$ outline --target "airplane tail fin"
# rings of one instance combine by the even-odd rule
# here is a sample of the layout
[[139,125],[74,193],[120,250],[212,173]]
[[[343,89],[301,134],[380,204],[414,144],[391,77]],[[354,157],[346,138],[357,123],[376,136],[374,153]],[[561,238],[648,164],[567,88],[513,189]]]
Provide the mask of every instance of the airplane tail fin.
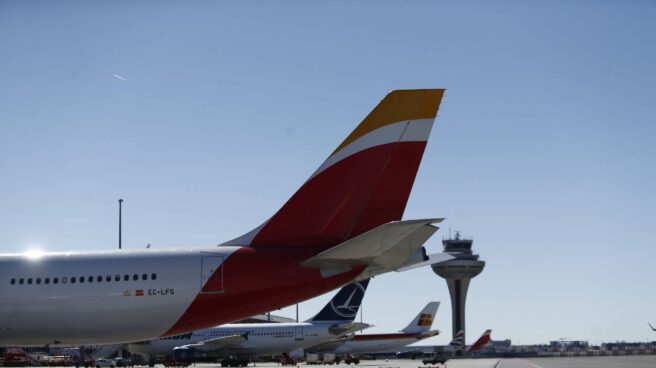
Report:
[[451,342],[450,342],[448,346],[452,349],[456,351],[458,351],[464,349],[465,345],[464,336],[464,331],[460,330],[462,331],[458,331],[458,332]]
[[424,89],[420,90],[397,90],[390,92],[334,151],[290,199],[269,220],[249,233],[223,244],[258,247],[279,246],[311,246],[321,249],[327,249],[383,224],[401,219],[435,118],[443,95],[444,89]]
[[421,333],[426,332],[430,330],[437,311],[440,304],[440,302],[433,301],[428,303],[421,311],[411,322],[408,326],[404,328],[401,332],[408,333]]
[[336,322],[351,322],[355,319],[360,307],[370,279],[351,283],[343,287],[324,307],[320,312],[307,322],[323,322],[327,321]]
[[476,342],[469,347],[468,352],[475,352],[479,350],[489,343],[491,339],[491,333],[492,331],[488,329],[483,334]]

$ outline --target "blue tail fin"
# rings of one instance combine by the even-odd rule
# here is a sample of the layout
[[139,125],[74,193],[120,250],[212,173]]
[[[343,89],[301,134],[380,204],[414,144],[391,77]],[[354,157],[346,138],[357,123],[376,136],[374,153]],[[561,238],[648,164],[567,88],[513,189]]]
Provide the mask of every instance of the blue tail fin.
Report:
[[345,286],[339,291],[319,313],[309,320],[310,322],[329,321],[352,322],[357,314],[369,282],[369,279],[352,283]]

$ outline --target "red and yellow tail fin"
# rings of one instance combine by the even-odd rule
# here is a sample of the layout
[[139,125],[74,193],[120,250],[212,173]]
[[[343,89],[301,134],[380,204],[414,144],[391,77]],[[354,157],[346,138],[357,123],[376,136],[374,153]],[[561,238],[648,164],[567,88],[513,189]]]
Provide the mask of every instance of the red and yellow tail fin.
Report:
[[421,90],[397,90],[390,92],[337,148],[281,209],[264,224],[250,232],[225,244],[229,245],[272,246],[299,246],[308,245],[328,248],[385,223],[401,219],[435,118],[444,93],[444,89],[425,89]]

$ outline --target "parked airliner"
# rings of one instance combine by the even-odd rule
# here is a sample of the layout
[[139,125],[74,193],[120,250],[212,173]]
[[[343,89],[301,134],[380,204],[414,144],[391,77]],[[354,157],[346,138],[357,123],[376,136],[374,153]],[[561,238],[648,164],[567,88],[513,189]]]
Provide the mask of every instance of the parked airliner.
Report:
[[197,249],[50,253],[46,254],[7,254],[0,257],[0,346],[37,346],[49,344],[89,345],[132,342],[177,335],[230,322],[297,303],[327,292],[355,280],[363,280],[382,273],[442,259],[427,256],[422,245],[438,228],[433,225],[442,219],[400,221],[402,217],[444,90],[440,89],[398,90],[389,93],[278,211],[260,226],[240,237],[216,246]]
[[250,357],[271,354],[278,354],[319,344],[370,326],[363,323],[353,323],[363,299],[369,280],[349,284],[342,288],[325,306],[317,315],[305,322],[295,323],[271,323],[229,324],[166,338],[129,344],[128,348],[129,352],[140,354],[150,361],[159,358],[171,357],[180,362],[211,361],[222,359],[222,364],[229,365],[234,362],[244,365]]
[[409,325],[397,333],[377,334],[355,334],[346,338],[333,341],[315,347],[309,350],[336,352],[335,353],[341,355],[355,355],[381,352],[394,351],[399,348],[439,334],[438,330],[430,330],[440,302],[429,302],[411,322]]

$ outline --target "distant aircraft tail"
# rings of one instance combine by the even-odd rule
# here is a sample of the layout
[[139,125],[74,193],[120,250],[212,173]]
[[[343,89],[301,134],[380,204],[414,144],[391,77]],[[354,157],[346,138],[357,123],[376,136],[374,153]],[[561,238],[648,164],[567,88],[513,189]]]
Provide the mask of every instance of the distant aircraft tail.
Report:
[[488,329],[483,334],[476,342],[469,347],[467,351],[471,353],[471,352],[475,352],[479,350],[489,343],[491,339],[491,333],[492,331]]
[[461,350],[465,348],[464,333],[464,331],[460,330],[449,344],[449,348],[455,351],[457,351]]
[[397,90],[390,92],[338,147],[277,213],[262,225],[248,233],[224,244],[257,247],[286,246],[313,246],[319,250],[329,248],[383,224],[401,219],[435,118],[444,92],[443,88],[417,90]]
[[431,328],[437,311],[440,304],[440,302],[433,301],[428,303],[421,311],[410,323],[408,326],[404,328],[401,332],[412,334],[417,334],[429,331]]
[[324,307],[319,313],[309,320],[309,322],[351,322],[355,319],[360,307],[369,282],[369,279],[357,282],[354,282],[343,287]]
[[652,331],[656,331],[656,327],[655,329],[650,323],[648,323],[650,327],[652,330]]

